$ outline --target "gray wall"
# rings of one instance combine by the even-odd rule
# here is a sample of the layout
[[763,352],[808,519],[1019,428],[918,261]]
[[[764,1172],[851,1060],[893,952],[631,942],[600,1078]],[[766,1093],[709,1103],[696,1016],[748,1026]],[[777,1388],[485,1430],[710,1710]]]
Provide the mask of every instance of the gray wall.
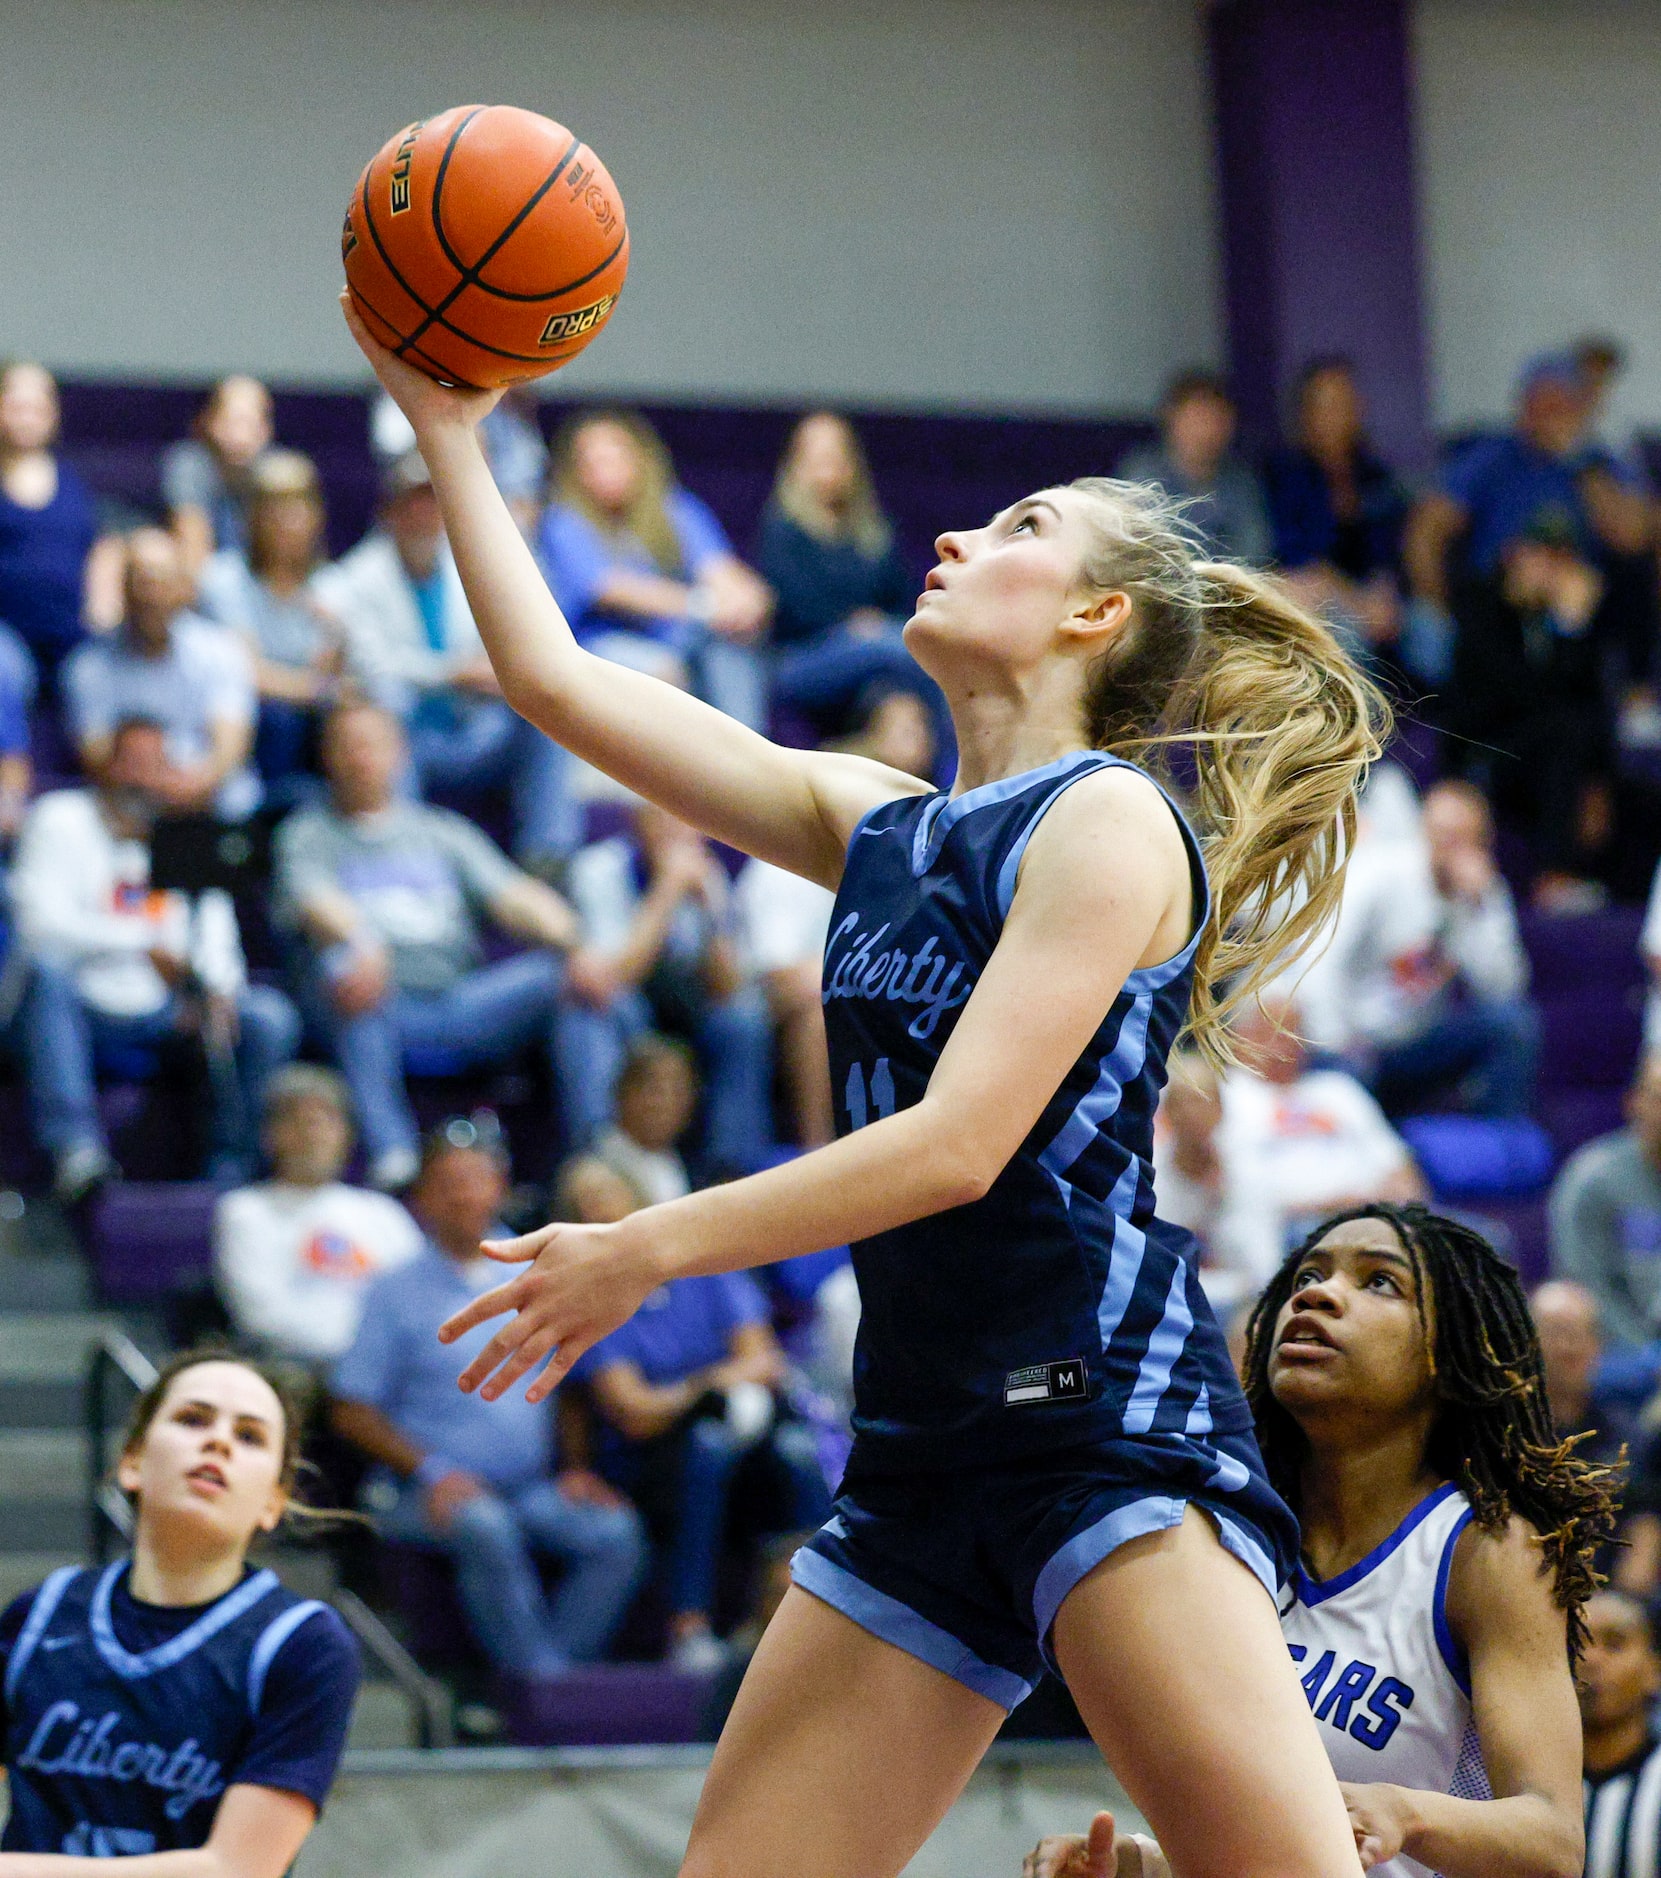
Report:
[[67,372],[189,377],[242,365],[291,382],[352,380],[358,367],[336,313],[338,223],[355,173],[383,138],[415,116],[470,100],[518,102],[562,119],[596,146],[621,184],[634,238],[633,276],[603,341],[565,374],[570,388],[789,400],[808,392],[865,402],[1124,410],[1146,408],[1169,369],[1219,350],[1209,138],[1198,0],[934,0],[934,4],[781,5],[771,0],[0,0],[0,352],[36,353]]
[[1594,329],[1619,334],[1631,348],[1630,371],[1614,413],[1621,424],[1661,421],[1661,7],[1648,0],[1419,0],[1415,28],[1420,101],[1420,181],[1434,371],[1433,410],[1443,425],[1496,416],[1508,407],[1512,377],[1524,356]]

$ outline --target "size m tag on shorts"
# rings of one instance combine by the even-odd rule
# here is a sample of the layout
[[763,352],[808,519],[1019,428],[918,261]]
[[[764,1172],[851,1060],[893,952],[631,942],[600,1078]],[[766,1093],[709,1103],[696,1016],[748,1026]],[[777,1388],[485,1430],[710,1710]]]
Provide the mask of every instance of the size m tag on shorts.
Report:
[[1004,1388],[1004,1406],[1018,1406],[1036,1403],[1085,1400],[1088,1396],[1087,1369],[1082,1358],[1060,1360],[1012,1371],[1006,1376]]

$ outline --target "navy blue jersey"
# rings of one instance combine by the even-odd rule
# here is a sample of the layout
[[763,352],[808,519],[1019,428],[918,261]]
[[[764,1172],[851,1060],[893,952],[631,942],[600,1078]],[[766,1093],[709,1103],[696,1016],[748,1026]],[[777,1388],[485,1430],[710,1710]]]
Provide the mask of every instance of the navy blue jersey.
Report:
[[[1197,841],[1177,813],[1194,871],[1196,936],[1170,961],[1132,973],[1014,1157],[983,1198],[875,1236],[852,1248],[863,1306],[855,1366],[855,1448],[849,1474],[979,1466],[1128,1434],[1237,1435],[1251,1419],[1199,1281],[1194,1240],[1153,1216],[1152,1123],[1169,1052],[1187,1016],[1194,950],[1208,898]],[[840,1133],[921,1100],[936,1062],[999,939],[1027,842],[1045,811],[1072,782],[1121,760],[1080,751],[1041,768],[949,797],[937,794],[891,801],[868,814],[853,832],[828,939],[822,990]]]
[[343,1748],[359,1671],[357,1646],[332,1608],[288,1593],[270,1570],[249,1572],[234,1589],[206,1606],[184,1609],[141,1604],[125,1590],[125,1560],[100,1572],[64,1568],[7,1611],[0,1630],[5,1653],[4,1754],[11,1809],[0,1848],[84,1856],[121,1856],[202,1846],[209,1836],[219,1799],[231,1784],[248,1783],[297,1792],[321,1806]]

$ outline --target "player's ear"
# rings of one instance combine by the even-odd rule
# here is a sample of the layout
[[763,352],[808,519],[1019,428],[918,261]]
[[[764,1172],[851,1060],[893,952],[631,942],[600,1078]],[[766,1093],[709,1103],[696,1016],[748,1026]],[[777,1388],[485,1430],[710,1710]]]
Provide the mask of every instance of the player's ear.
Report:
[[1130,596],[1121,589],[1092,589],[1080,597],[1062,623],[1062,633],[1093,653],[1101,650],[1129,624],[1132,608]]
[[289,1495],[280,1485],[273,1488],[256,1523],[256,1530],[263,1533],[271,1533],[279,1525],[288,1507]]
[[123,1452],[118,1461],[115,1475],[118,1486],[127,1494],[137,1494],[141,1481],[140,1457],[136,1449],[129,1448]]

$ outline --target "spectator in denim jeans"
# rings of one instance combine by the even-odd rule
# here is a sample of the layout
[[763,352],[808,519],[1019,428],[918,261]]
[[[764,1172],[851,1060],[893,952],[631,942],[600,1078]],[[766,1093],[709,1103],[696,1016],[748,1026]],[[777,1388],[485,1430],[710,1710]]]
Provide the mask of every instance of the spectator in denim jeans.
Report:
[[280,991],[247,983],[232,902],[221,892],[197,897],[151,889],[149,837],[168,770],[163,727],[137,718],[117,725],[96,786],[52,792],[37,799],[24,823],[11,883],[13,909],[30,968],[21,1014],[22,1047],[37,1137],[53,1159],[59,1196],[71,1202],[114,1171],[96,1102],[94,1060],[99,1049],[170,1051],[205,1044],[210,1071],[213,1174],[247,1180],[257,1164],[257,1134],[265,1081],[295,1053],[299,1020]]
[[[640,1520],[621,1494],[584,1467],[559,1464],[553,1402],[531,1405],[519,1389],[494,1402],[458,1390],[456,1376],[492,1333],[483,1326],[449,1346],[438,1343],[438,1327],[482,1290],[502,1281],[505,1269],[479,1255],[479,1240],[502,1232],[497,1219],[509,1186],[506,1160],[489,1146],[441,1131],[428,1144],[411,1204],[427,1240],[414,1260],[378,1278],[370,1289],[356,1339],[332,1373],[334,1429],[377,1464],[365,1494],[388,1538],[445,1550],[455,1562],[461,1600],[475,1639],[503,1675],[529,1680],[547,1679],[603,1653],[638,1583],[645,1553]],[[537,1568],[543,1558],[561,1563],[565,1573],[551,1598],[544,1591]]]
[[[587,847],[572,861],[569,889],[589,945],[606,961],[615,982],[613,1049],[652,1026],[685,1035],[698,1052],[706,1086],[705,1151],[712,1166],[748,1168],[772,1142],[771,1095],[772,1023],[764,994],[746,970],[737,938],[731,883],[712,846],[696,831],[655,806],[643,804],[635,811],[633,831]],[[610,1062],[591,1066],[596,1095],[614,1085],[621,1061],[615,1053]],[[591,1122],[602,1124],[606,1113],[596,1111]],[[575,1138],[585,1145],[593,1128]]]
[[[437,1052],[468,1064],[498,1062],[539,1039],[561,1063],[566,1088],[616,1047],[608,1014],[616,977],[604,960],[579,948],[578,919],[550,887],[512,865],[481,831],[458,815],[398,798],[395,785],[406,759],[398,720],[377,707],[357,702],[336,708],[323,731],[323,760],[331,791],[329,804],[299,811],[281,826],[277,848],[275,917],[300,943],[297,963],[307,1017],[326,1040],[352,1091],[375,1185],[393,1190],[416,1172],[417,1129],[403,1080],[405,1051]],[[533,948],[490,964],[484,961],[481,917]]]
[[548,583],[579,641],[599,654],[691,687],[708,701],[754,728],[765,729],[767,708],[764,670],[757,647],[771,614],[772,592],[734,553],[717,519],[703,503],[676,484],[668,453],[653,427],[636,413],[587,414],[573,421],[555,442],[551,503],[540,528],[539,548]]
[[[770,1327],[765,1297],[748,1272],[674,1279],[648,1296],[630,1321],[589,1350],[570,1373],[587,1384],[601,1414],[616,1432],[608,1466],[638,1502],[665,1549],[662,1568],[670,1619],[670,1658],[682,1667],[709,1670],[726,1659],[711,1622],[728,1501],[740,1469],[769,1477],[781,1531],[817,1528],[829,1516],[830,1498],[811,1429],[781,1415],[777,1394],[787,1379],[787,1363]],[[641,1205],[640,1195],[618,1173],[589,1156],[567,1167],[559,1184],[566,1207],[585,1223],[614,1223]]]

